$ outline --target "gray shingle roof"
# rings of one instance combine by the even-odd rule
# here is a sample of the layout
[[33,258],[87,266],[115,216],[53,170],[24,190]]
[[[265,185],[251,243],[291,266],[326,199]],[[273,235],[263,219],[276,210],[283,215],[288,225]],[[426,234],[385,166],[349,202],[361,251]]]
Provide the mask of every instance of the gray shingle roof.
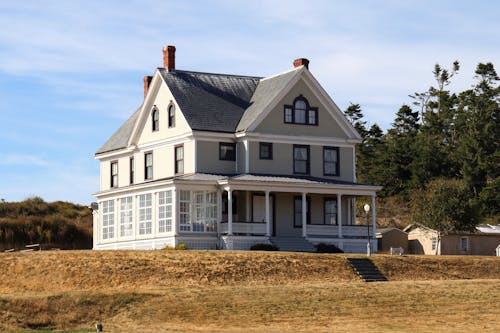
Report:
[[264,109],[285,87],[290,81],[296,73],[296,69],[267,79],[265,79],[260,81],[250,101],[250,105],[249,106],[241,118],[237,127],[236,131],[243,131],[247,129],[260,114]]
[[168,87],[172,93],[189,125],[194,130],[202,130],[226,132],[234,132],[243,114],[248,107],[252,96],[259,82],[260,78],[256,77],[203,73],[178,70],[170,72],[161,67],[159,70]]
[[127,147],[129,139],[132,134],[133,129],[136,121],[140,113],[141,106],[126,120],[126,122],[103,144],[95,154],[99,154]]

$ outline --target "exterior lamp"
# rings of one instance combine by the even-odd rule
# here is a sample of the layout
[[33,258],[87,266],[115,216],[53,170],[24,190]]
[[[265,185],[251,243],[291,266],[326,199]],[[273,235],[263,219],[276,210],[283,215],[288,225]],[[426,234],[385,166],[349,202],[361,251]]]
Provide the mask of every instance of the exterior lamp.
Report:
[[367,231],[367,256],[370,256],[371,254],[370,234],[370,226],[368,220],[368,214],[370,210],[370,205],[365,203],[364,208],[365,213],[366,217]]

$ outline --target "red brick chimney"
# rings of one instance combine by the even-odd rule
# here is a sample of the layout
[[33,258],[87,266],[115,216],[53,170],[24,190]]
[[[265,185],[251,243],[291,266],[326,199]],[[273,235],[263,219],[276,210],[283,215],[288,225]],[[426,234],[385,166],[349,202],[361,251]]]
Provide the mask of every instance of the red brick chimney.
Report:
[[294,61],[293,63],[294,67],[305,66],[308,70],[309,60],[305,58],[299,58],[295,60]]
[[164,68],[168,70],[168,71],[172,71],[175,70],[175,53],[176,49],[175,46],[168,45],[170,46],[164,46],[163,49],[163,56]]
[[144,76],[144,96],[145,98],[148,92],[149,88],[149,87],[151,83],[151,81],[153,77],[154,76]]

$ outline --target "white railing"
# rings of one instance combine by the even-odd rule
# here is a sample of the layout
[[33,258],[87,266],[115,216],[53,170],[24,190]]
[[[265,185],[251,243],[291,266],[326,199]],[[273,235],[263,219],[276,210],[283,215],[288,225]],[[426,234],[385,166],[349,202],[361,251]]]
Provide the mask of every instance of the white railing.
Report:
[[[312,225],[307,225],[307,234],[317,236],[338,236],[339,229],[338,225],[316,225],[310,224]],[[342,237],[366,237],[368,232],[367,226],[359,225],[342,225]],[[374,237],[372,228],[370,225],[370,237],[372,238]]]
[[[266,234],[266,223],[258,222],[232,222],[232,230],[233,234],[251,234],[258,235],[262,234],[262,235]],[[223,234],[227,234],[228,230],[228,223],[224,221],[220,225],[220,232]]]

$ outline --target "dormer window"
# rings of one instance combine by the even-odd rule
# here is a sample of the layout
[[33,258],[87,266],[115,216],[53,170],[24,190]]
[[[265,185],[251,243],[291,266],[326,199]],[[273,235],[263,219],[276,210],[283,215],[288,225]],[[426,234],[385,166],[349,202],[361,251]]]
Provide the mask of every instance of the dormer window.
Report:
[[171,128],[175,126],[175,108],[173,104],[169,104],[171,105],[168,108],[168,127]]
[[155,107],[152,112],[152,116],[151,114],[152,120],[152,131],[158,131],[159,129],[159,112],[157,108]]
[[293,105],[285,105],[284,110],[284,122],[290,124],[313,125],[318,125],[318,107],[311,107],[306,99],[301,95],[294,100]]

